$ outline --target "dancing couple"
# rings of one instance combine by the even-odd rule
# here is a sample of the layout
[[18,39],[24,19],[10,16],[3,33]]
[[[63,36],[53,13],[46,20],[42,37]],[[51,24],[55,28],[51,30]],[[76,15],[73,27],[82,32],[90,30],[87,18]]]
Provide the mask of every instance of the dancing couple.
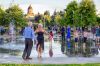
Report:
[[[30,58],[31,51],[33,46],[33,40],[34,38],[34,43],[37,43],[36,49],[38,53],[38,58],[41,58],[42,56],[42,55],[44,48],[44,33],[46,33],[47,35],[47,33],[43,28],[42,24],[39,24],[37,29],[36,30],[36,31],[33,30],[32,25],[33,27],[32,22],[28,22],[28,26],[26,27],[25,28],[23,32],[23,35],[25,39],[25,48],[23,52],[22,58],[25,60],[29,59],[30,60],[33,58]],[[36,39],[35,33],[37,34],[37,38]]]

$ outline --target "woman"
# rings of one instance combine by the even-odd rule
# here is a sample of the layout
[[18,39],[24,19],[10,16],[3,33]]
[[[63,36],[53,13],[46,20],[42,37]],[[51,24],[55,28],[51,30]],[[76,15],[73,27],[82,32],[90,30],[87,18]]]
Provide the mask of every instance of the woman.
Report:
[[42,24],[38,24],[38,27],[35,32],[37,33],[37,42],[38,40],[37,47],[36,48],[38,53],[38,57],[41,58],[43,56],[41,56],[44,49],[44,33],[45,33],[47,32],[43,29],[43,25]]

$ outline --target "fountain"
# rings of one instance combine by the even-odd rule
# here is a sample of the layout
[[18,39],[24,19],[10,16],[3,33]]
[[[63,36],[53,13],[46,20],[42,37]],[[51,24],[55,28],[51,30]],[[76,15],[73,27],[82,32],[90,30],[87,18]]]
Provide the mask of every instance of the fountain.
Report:
[[9,25],[9,31],[10,39],[11,43],[15,43],[15,29],[13,28],[15,28],[13,20]]

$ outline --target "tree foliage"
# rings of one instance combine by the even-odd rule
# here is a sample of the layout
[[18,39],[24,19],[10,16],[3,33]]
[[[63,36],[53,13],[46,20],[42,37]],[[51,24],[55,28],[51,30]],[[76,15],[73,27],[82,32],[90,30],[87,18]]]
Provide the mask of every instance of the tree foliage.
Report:
[[51,19],[50,12],[49,11],[45,11],[43,17],[44,15],[44,19],[43,23],[45,21],[46,26],[50,25]]
[[5,21],[6,16],[5,18],[6,14],[6,13],[2,8],[1,6],[0,9],[0,25],[4,26],[8,24],[9,23]]
[[96,9],[93,1],[91,0],[82,0],[80,4],[79,5],[79,14],[80,20],[79,18],[80,22],[79,20],[81,26],[84,26],[95,25],[96,19]]
[[71,26],[76,25],[77,25],[78,19],[77,13],[78,15],[77,11],[78,13],[78,3],[75,1],[73,1],[68,4],[66,9],[65,10],[66,14],[65,12],[65,16],[66,24]]
[[5,19],[9,22],[12,22],[12,19],[16,27],[23,27],[26,23],[26,19],[25,21],[24,15],[22,9],[20,9],[18,5],[14,5],[12,6],[7,9],[6,10],[6,14],[7,18]]

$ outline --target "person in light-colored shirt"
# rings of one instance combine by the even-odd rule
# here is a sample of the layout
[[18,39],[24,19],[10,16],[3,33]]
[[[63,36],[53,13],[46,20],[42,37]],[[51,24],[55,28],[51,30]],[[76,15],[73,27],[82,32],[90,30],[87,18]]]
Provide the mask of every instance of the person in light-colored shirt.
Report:
[[25,47],[22,57],[24,60],[29,59],[33,59],[31,58],[30,57],[31,52],[33,45],[33,39],[36,40],[35,34],[33,29],[32,28],[32,22],[28,22],[28,26],[26,27],[25,28],[23,34],[23,35],[25,39]]

